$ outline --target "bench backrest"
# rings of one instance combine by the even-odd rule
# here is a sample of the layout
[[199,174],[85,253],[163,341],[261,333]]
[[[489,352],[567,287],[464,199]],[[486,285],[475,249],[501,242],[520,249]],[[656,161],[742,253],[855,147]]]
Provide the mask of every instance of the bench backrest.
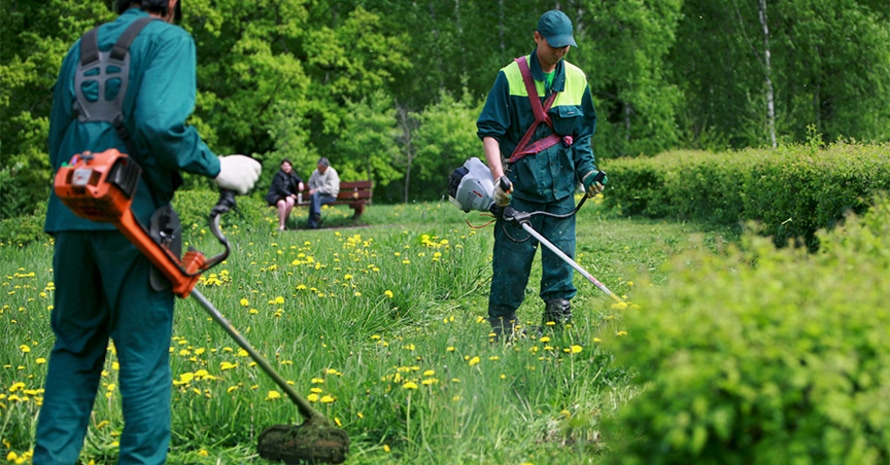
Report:
[[341,181],[339,193],[337,197],[337,201],[346,201],[363,200],[367,203],[370,203],[372,197],[373,181],[369,180],[364,180],[360,181]]

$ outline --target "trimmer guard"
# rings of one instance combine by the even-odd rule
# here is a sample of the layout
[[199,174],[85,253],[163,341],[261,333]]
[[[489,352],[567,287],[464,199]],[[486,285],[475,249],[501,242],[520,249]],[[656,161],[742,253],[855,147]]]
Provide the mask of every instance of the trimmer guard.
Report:
[[282,461],[287,464],[314,463],[327,463],[338,464],[344,462],[349,449],[350,439],[345,431],[324,425],[316,425],[308,420],[300,425],[273,425],[263,430],[259,437],[257,449],[260,456],[268,460],[277,461]]

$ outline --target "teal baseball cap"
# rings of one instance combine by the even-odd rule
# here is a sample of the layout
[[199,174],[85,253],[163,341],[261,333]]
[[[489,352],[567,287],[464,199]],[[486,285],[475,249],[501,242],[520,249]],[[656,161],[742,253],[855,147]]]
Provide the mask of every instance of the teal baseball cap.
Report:
[[547,42],[551,47],[560,48],[571,45],[577,47],[577,45],[573,37],[573,28],[572,23],[566,14],[559,10],[551,10],[544,13],[540,18],[537,25],[537,31]]

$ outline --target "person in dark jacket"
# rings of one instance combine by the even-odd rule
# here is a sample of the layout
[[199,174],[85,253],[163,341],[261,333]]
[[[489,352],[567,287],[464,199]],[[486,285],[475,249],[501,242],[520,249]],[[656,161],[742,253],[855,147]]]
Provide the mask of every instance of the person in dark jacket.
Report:
[[265,199],[270,206],[274,206],[278,209],[279,223],[278,230],[283,232],[286,228],[286,222],[294,206],[298,201],[304,188],[303,180],[294,172],[292,164],[289,159],[283,159],[280,166],[280,170],[275,174]]
[[[482,140],[485,157],[495,183],[494,200],[501,207],[509,206],[518,211],[548,213],[532,216],[531,226],[570,257],[574,256],[575,240],[574,192],[580,183],[589,197],[600,193],[605,182],[596,167],[591,142],[596,126],[596,113],[585,73],[564,59],[571,46],[576,46],[571,20],[560,10],[549,10],[540,17],[534,34],[535,48],[531,53],[512,62],[500,70],[477,121],[477,135]],[[523,301],[538,242],[518,226],[499,218],[494,231],[493,270],[488,306],[489,319],[495,336],[510,339],[518,328],[516,311]],[[571,320],[570,300],[577,294],[573,282],[573,268],[546,247],[542,249],[542,273],[539,295],[545,303],[541,325],[565,325]],[[537,125],[525,144],[520,144],[535,122],[536,100],[551,123]],[[526,87],[521,63],[527,66],[531,81]]]
[[[150,277],[156,268],[112,223],[94,222],[76,215],[51,191],[44,230],[54,237],[53,273],[56,287],[50,324],[56,338],[48,362],[43,401],[38,418],[32,464],[37,465],[77,464],[89,425],[111,339],[119,366],[118,382],[124,426],[119,436],[118,464],[164,464],[171,436],[171,398],[172,374],[169,361],[175,297],[170,286],[154,286]],[[86,75],[81,68],[81,49],[92,50],[93,40],[77,40],[64,59],[55,85],[49,124],[49,157],[54,171],[70,162],[73,155],[117,149],[139,164],[142,170],[130,209],[141,225],[149,225],[154,213],[170,207],[180,170],[215,180],[218,187],[246,195],[260,175],[261,164],[246,155],[216,156],[187,122],[196,101],[196,50],[193,38],[182,28],[170,23],[179,10],[178,0],[117,0],[118,19],[98,27],[95,43],[101,57],[132,24],[151,18],[129,46],[127,85],[103,86],[111,81],[99,81],[113,72]],[[131,143],[127,143],[110,120],[94,118],[84,108],[108,102],[125,88],[122,102],[115,104]],[[92,86],[74,84],[80,75],[93,82]]]

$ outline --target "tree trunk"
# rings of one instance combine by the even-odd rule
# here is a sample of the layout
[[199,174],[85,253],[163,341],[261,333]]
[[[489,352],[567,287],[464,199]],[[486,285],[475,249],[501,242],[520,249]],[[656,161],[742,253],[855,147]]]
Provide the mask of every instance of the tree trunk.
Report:
[[411,173],[413,161],[415,154],[415,150],[412,143],[413,133],[416,128],[417,123],[412,119],[407,108],[402,105],[397,105],[397,114],[398,122],[401,132],[400,141],[402,144],[403,152],[406,157],[406,162],[403,203],[408,203],[410,188]]
[[766,0],[759,0],[758,9],[758,15],[762,27],[763,37],[763,43],[764,67],[767,107],[767,115],[768,129],[772,148],[777,148],[777,141],[775,123],[775,116],[774,91],[771,76],[771,55],[769,41],[770,34],[768,24]]

